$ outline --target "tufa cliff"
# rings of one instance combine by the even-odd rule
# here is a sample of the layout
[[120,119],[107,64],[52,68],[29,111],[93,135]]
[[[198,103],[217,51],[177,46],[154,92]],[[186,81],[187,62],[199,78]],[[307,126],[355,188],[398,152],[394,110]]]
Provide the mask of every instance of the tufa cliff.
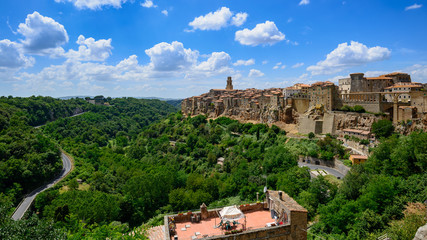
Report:
[[201,114],[206,115],[210,118],[216,118],[222,116],[228,117],[244,121],[254,121],[264,123],[284,122],[285,123],[295,123],[296,116],[295,113],[290,106],[285,106],[285,102],[283,96],[283,90],[280,88],[274,88],[262,90],[252,88],[244,90],[236,90],[232,88],[230,77],[227,82],[227,89],[211,89],[208,93],[184,99],[181,104],[183,115],[192,116]]

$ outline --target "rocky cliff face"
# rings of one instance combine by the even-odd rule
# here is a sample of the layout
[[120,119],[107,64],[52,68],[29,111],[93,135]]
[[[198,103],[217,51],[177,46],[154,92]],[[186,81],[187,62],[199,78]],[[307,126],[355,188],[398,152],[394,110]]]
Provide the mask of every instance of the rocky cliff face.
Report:
[[421,130],[427,132],[427,114],[419,114],[420,116],[420,118],[405,122],[401,123],[400,123],[395,127],[395,131],[400,133],[401,134],[407,135],[414,131],[418,131]]
[[353,113],[347,112],[349,113],[341,112],[334,112],[335,117],[334,122],[334,123],[336,130],[340,130],[349,128],[350,129],[356,129],[370,131],[371,129],[372,124],[376,121],[377,121],[384,118],[382,117],[378,117],[372,114],[360,113]]
[[202,114],[206,115],[211,118],[216,118],[222,116],[224,116],[244,121],[253,121],[270,124],[278,122],[283,123],[295,123],[297,118],[296,113],[290,106],[285,106],[285,104],[281,89],[273,88],[274,89],[257,90],[259,89],[235,90],[229,90],[213,89],[208,93],[189,98],[183,100],[181,106],[183,113],[188,116],[192,116]]

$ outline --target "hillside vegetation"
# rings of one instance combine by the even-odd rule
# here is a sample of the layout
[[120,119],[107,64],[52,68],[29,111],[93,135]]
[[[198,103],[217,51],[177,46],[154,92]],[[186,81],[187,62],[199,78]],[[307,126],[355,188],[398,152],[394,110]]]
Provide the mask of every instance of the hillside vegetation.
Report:
[[[349,174],[341,181],[322,176],[311,179],[308,169],[297,167],[298,156],[311,156],[329,160],[335,157],[343,158],[346,154],[338,140],[329,135],[322,139],[288,139],[284,131],[273,125],[243,123],[223,117],[209,121],[205,116],[185,117],[172,106],[157,100],[141,100],[130,98],[110,99],[111,106],[89,106],[90,112],[71,118],[60,118],[42,127],[40,136],[46,136],[55,141],[75,158],[75,170],[59,185],[37,196],[34,208],[40,218],[30,218],[24,221],[39,221],[43,229],[53,229],[71,239],[88,238],[129,238],[128,232],[144,223],[159,224],[162,214],[197,209],[203,202],[211,207],[255,201],[257,192],[263,198],[263,189],[266,184],[271,189],[284,190],[309,211],[309,219],[314,224],[309,231],[309,238],[323,237],[338,239],[373,239],[386,233],[398,239],[414,233],[415,228],[426,222],[420,212],[418,203],[427,199],[427,133],[415,132],[408,136],[392,135],[384,138],[364,165],[353,166]],[[134,238],[145,238],[141,235]]]
[[[153,122],[165,117],[170,113],[176,111],[175,107],[157,100],[109,99],[112,107],[92,105],[81,99],[60,100],[48,97],[36,97],[24,98],[0,97],[0,239],[23,239],[27,238],[36,239],[60,239],[66,237],[65,230],[48,220],[41,220],[36,216],[32,216],[28,219],[15,222],[10,219],[10,214],[24,195],[50,180],[62,169],[62,165],[59,148],[52,137],[48,137],[38,129],[32,127],[56,120],[52,125],[59,131],[63,130],[59,125],[71,122],[78,124],[74,126],[68,126],[65,132],[82,136],[78,141],[84,142],[87,136],[94,136],[93,140],[102,146],[108,144],[108,140],[123,129],[131,136],[136,136],[144,127]],[[121,232],[130,230],[114,224],[88,231],[96,236],[100,232],[104,235],[106,230],[116,232],[121,236]],[[88,112],[80,116],[72,118],[65,118],[81,112]],[[95,129],[89,126],[99,124]],[[86,131],[87,135],[81,135]]]

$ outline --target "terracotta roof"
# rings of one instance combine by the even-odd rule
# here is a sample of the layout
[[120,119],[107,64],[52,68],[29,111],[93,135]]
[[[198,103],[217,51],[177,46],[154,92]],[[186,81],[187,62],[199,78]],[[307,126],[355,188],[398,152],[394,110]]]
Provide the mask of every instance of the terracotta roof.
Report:
[[419,85],[395,85],[385,88],[386,89],[401,88],[409,87],[414,88],[420,88],[423,86]]
[[344,129],[341,131],[347,132],[358,133],[363,135],[367,135],[371,133],[368,131],[361,130],[355,129]]
[[350,155],[350,157],[360,159],[366,159],[364,160],[368,159],[368,157],[363,155]]
[[380,76],[378,77],[368,77],[365,79],[372,80],[392,80],[392,78],[390,77]]
[[395,72],[387,74],[383,75],[380,76],[387,76],[392,75],[390,76],[401,75],[409,75],[406,73],[398,72]]

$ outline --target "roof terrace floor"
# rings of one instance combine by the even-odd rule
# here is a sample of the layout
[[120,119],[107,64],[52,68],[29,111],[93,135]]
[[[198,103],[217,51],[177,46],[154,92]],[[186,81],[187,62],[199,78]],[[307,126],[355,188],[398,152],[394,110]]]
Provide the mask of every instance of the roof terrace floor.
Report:
[[[215,227],[221,222],[220,217],[202,220],[198,223],[184,222],[176,223],[176,235],[178,236],[178,240],[186,240],[197,239],[192,237],[196,237],[199,239],[209,236],[209,237],[213,236],[224,235],[227,230]],[[260,210],[262,211],[257,211],[245,213],[246,219],[246,230],[250,230],[262,228],[266,227],[267,223],[271,223],[274,222],[269,211],[267,210]],[[239,224],[231,230],[239,230],[244,228],[245,218],[238,220]],[[171,239],[173,239],[174,235],[171,235]],[[190,226],[187,229],[188,224]],[[200,233],[197,236],[196,233]],[[233,226],[233,224],[230,225]]]

